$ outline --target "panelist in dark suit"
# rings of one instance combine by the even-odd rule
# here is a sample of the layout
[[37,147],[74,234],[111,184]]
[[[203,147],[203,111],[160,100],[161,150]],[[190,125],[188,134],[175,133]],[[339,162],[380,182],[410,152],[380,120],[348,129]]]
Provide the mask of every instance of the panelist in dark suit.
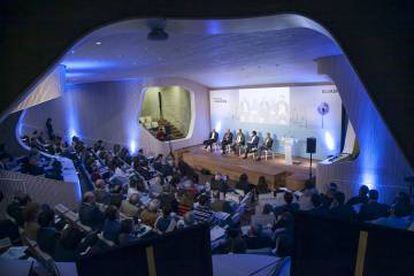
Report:
[[231,145],[233,141],[233,135],[229,128],[227,130],[223,137],[221,144],[222,150],[222,154],[225,154],[226,152],[226,147],[227,145]]
[[210,147],[210,151],[212,151],[212,144],[217,142],[219,137],[219,135],[214,128],[210,133],[209,135],[209,139],[208,139],[203,142],[205,150],[206,149],[208,148],[206,147]]
[[246,155],[242,158],[246,159],[248,154],[249,153],[254,151],[257,150],[258,145],[259,141],[259,136],[258,138],[257,133],[256,131],[252,131],[251,137],[247,143],[245,154]]
[[262,151],[269,150],[271,150],[273,145],[273,139],[271,137],[271,133],[268,132],[266,135],[266,137],[263,144],[260,146],[259,151],[259,155],[258,160],[260,160],[261,159]]
[[236,138],[235,143],[233,143],[231,147],[233,152],[235,153],[239,151],[239,148],[245,145],[245,137],[241,129],[238,129],[237,133],[236,134]]

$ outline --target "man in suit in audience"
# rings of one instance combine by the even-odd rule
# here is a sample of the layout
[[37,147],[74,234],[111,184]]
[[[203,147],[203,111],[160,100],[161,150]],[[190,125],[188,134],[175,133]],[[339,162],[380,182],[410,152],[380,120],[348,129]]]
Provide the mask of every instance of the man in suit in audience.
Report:
[[217,133],[215,129],[214,129],[210,132],[209,137],[209,139],[208,139],[203,142],[205,150],[206,149],[209,147],[210,147],[210,151],[212,151],[212,145],[217,142],[219,138],[219,134]]
[[241,129],[238,129],[237,133],[236,134],[236,139],[235,143],[233,143],[231,147],[233,152],[235,153],[240,150],[239,149],[245,145],[245,137]]
[[259,149],[259,155],[258,160],[261,160],[261,156],[263,151],[267,150],[271,150],[273,145],[273,139],[271,137],[271,133],[268,132],[265,139],[263,144]]
[[95,196],[93,192],[86,192],[84,195],[83,200],[79,209],[79,218],[81,223],[88,226],[92,227],[94,230],[97,229],[101,229],[103,225],[104,221],[104,214],[100,211],[98,206],[96,205],[96,201]]
[[257,150],[258,145],[259,141],[259,136],[258,138],[257,133],[256,131],[252,131],[251,137],[247,143],[245,154],[243,158],[244,159],[246,159],[248,154],[256,150]]
[[221,145],[222,147],[222,154],[224,155],[226,152],[226,147],[227,145],[231,145],[233,141],[233,135],[229,128],[227,130],[223,137]]
[[389,214],[389,206],[388,206],[384,204],[378,203],[379,194],[378,191],[373,189],[369,191],[368,198],[369,198],[367,203],[362,205],[360,211],[358,215],[359,219],[363,221],[368,221],[380,218],[381,217],[387,217]]

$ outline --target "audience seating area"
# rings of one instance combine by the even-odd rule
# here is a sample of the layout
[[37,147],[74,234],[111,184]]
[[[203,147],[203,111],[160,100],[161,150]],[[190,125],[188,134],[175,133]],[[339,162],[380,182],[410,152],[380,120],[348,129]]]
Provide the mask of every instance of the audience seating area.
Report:
[[[109,149],[100,141],[88,146],[79,137],[73,137],[71,144],[55,142],[54,153],[69,157],[76,163],[79,174],[84,176],[82,201],[78,208],[69,208],[63,204],[52,206],[35,201],[30,195],[19,191],[7,208],[7,219],[1,221],[0,230],[3,248],[20,245],[28,245],[30,255],[53,270],[53,261],[75,261],[80,257],[167,233],[198,223],[207,223],[210,227],[211,250],[213,254],[239,253],[262,254],[283,257],[291,255],[293,244],[293,217],[296,212],[332,219],[344,220],[354,223],[371,223],[408,230],[414,230],[410,197],[404,193],[399,194],[392,205],[380,204],[378,192],[365,186],[361,187],[358,195],[347,200],[335,183],[331,183],[326,193],[318,192],[312,180],[308,181],[302,191],[291,191],[285,188],[271,190],[262,177],[256,185],[250,182],[244,173],[235,184],[219,172],[211,176],[196,172],[183,161],[172,156],[150,156],[139,150],[137,154],[132,154],[124,147],[116,145]],[[36,165],[34,154],[38,154],[39,147],[32,143],[39,138],[27,137],[32,150],[29,163]],[[40,150],[48,148],[44,145]]]

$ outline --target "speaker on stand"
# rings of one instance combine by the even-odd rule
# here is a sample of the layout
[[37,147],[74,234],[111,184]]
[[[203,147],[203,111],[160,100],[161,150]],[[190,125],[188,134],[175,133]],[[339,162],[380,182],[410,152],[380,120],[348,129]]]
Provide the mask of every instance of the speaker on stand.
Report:
[[310,159],[309,174],[309,178],[311,181],[312,177],[312,163],[313,159],[312,158],[312,154],[316,153],[316,138],[312,137],[308,137],[307,139],[306,146],[306,152],[310,154]]

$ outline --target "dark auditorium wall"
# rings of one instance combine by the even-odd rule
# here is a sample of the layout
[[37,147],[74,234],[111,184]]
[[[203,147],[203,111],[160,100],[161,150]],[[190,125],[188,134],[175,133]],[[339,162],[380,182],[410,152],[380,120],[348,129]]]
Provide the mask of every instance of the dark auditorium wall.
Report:
[[200,143],[208,135],[209,119],[208,89],[194,82],[182,79],[159,79],[149,81],[145,84],[138,81],[123,81],[103,82],[67,85],[62,97],[28,109],[22,118],[23,130],[45,129],[45,121],[48,117],[52,118],[55,131],[66,138],[76,135],[88,141],[94,141],[101,139],[110,144],[119,143],[130,148],[133,140],[137,148],[141,147],[151,152],[164,152],[168,149],[168,145],[155,139],[138,123],[144,94],[142,93],[145,87],[156,85],[180,85],[192,93],[192,98],[194,102],[193,117],[188,137],[173,143],[175,149]]

